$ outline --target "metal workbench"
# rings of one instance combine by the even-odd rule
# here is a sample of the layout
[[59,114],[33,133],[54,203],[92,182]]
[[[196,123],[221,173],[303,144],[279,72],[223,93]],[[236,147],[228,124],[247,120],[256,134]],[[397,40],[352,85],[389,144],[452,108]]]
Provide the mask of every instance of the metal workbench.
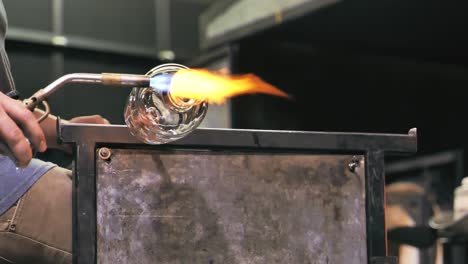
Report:
[[318,132],[198,129],[185,138],[167,145],[151,146],[142,144],[133,137],[125,126],[66,124],[60,123],[58,127],[60,141],[74,145],[73,214],[73,263],[86,264],[120,262],[133,263],[280,263],[396,263],[394,258],[386,257],[386,237],[384,213],[384,153],[415,153],[417,146],[416,130],[412,130],[407,134],[382,134]]

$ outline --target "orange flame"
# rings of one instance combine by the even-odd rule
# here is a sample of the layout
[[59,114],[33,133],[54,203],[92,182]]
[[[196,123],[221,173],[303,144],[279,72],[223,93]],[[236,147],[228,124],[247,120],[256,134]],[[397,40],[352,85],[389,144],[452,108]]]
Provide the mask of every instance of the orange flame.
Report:
[[225,74],[212,72],[204,69],[183,69],[176,72],[172,79],[170,86],[171,95],[176,97],[196,99],[197,100],[205,100],[209,103],[220,104],[224,103],[228,98],[244,94],[249,94],[260,93],[283,97],[290,97],[286,93],[267,83],[258,77],[252,74],[238,75],[232,75],[230,76]]

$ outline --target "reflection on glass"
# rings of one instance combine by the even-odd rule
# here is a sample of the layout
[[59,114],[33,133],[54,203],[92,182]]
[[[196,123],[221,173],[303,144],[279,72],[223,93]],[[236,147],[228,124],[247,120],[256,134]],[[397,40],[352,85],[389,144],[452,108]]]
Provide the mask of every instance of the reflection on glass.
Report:
[[140,140],[148,144],[160,144],[167,143],[181,138],[192,132],[202,122],[207,111],[208,105],[206,101],[201,101],[171,96],[170,89],[170,84],[173,74],[180,69],[186,69],[187,67],[177,64],[165,64],[154,68],[146,74],[152,78],[150,87],[139,87],[133,88],[129,96],[124,113],[125,121],[131,133]]

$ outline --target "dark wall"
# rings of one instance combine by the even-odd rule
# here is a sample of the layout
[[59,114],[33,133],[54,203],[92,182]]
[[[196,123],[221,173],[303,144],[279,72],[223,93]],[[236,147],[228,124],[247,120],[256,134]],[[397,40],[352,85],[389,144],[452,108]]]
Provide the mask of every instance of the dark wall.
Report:
[[401,58],[343,48],[319,47],[277,40],[275,43],[268,39],[254,39],[240,43],[238,55],[237,72],[252,72],[294,96],[291,100],[259,95],[238,97],[233,102],[233,125],[238,128],[279,129],[337,131],[372,132],[407,133],[410,128],[417,127],[420,141],[419,148],[420,153],[456,148],[468,148],[466,117],[467,110],[466,98],[463,94],[468,84],[468,68],[449,64],[442,64],[408,58]]
[[233,100],[233,125],[238,128],[278,129],[405,133],[412,127],[418,127],[419,145],[418,155],[450,149],[468,149],[466,115],[468,108],[464,91],[468,86],[467,33],[468,19],[463,12],[468,6],[468,2],[451,0],[445,1],[438,0],[422,1],[387,0],[381,1],[358,0],[340,2],[295,20],[286,22],[235,43],[239,51],[235,58],[235,72],[254,73],[294,96],[293,101],[267,96],[243,96]]
[[148,47],[157,47],[156,38],[154,37],[156,33],[155,0],[138,0],[137,2],[124,0],[102,0],[98,1],[92,0],[81,0],[79,1],[64,1],[64,34],[74,36],[84,36],[94,39],[111,41],[117,43],[134,45]]
[[3,1],[7,14],[10,26],[16,26],[22,28],[33,29],[47,31],[51,31],[52,29],[51,19],[52,13],[52,9],[51,0],[37,0],[33,1],[29,0],[20,0],[10,1],[6,0],[8,1]]

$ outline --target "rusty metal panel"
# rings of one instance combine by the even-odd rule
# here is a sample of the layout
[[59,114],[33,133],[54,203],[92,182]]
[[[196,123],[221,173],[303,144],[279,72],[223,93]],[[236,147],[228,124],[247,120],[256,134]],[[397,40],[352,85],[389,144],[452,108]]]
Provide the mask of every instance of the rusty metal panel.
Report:
[[354,173],[350,171],[351,155],[332,155],[298,154],[210,152],[179,151],[175,152],[150,150],[110,149],[110,157],[106,160],[96,155],[97,191],[97,263],[253,263],[367,263],[365,197],[363,156],[357,156],[361,163]]

